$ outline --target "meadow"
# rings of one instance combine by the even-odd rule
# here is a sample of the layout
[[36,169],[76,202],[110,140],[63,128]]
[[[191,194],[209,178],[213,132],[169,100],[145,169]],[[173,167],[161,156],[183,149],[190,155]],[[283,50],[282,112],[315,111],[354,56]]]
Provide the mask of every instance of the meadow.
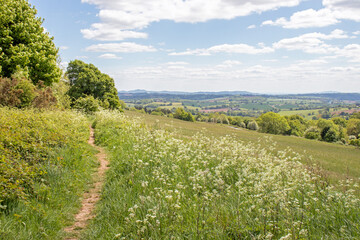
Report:
[[131,118],[135,118],[142,123],[151,127],[173,131],[176,136],[180,138],[190,138],[194,135],[200,132],[207,136],[221,137],[229,135],[246,143],[260,144],[260,147],[266,147],[267,144],[262,139],[270,137],[275,144],[274,149],[279,151],[289,148],[295,152],[308,157],[302,160],[303,163],[311,166],[315,164],[319,166],[322,170],[322,174],[326,176],[331,183],[336,183],[340,180],[345,180],[349,178],[360,180],[360,149],[356,147],[318,141],[292,136],[287,136],[267,134],[249,130],[242,128],[237,128],[227,125],[198,122],[188,122],[166,117],[149,115],[131,111],[125,111],[126,115]]
[[71,111],[43,111],[31,109],[21,110],[2,107],[0,111],[0,194],[0,239],[15,240],[61,239],[65,237],[64,227],[71,224],[73,220],[73,216],[78,210],[81,205],[80,197],[92,182],[92,174],[97,165],[94,155],[96,151],[87,144],[89,133],[89,119],[82,114]]
[[94,123],[96,130],[95,135],[97,143],[107,148],[111,163],[101,199],[97,211],[97,215],[83,235],[83,239],[358,239],[360,235],[359,226],[360,202],[354,193],[359,190],[358,184],[348,179],[341,183],[342,191],[335,190],[316,169],[302,163],[307,161],[308,155],[303,156],[289,149],[285,150],[274,143],[274,139],[263,136],[261,142],[241,141],[237,135],[227,136],[215,132],[211,134],[198,132],[191,132],[200,125],[189,128],[179,133],[184,126],[174,121],[170,127],[176,126],[177,131],[173,132],[164,130],[165,123],[157,119],[154,124],[149,124],[149,119],[144,120],[108,112],[99,112]]

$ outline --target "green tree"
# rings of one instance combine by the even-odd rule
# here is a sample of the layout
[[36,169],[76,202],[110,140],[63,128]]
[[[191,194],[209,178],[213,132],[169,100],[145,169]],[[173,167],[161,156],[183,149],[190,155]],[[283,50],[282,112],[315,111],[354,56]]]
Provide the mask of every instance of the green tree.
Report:
[[73,102],[82,97],[88,96],[92,96],[96,99],[100,101],[100,105],[105,108],[112,109],[121,109],[121,104],[117,94],[117,91],[115,87],[114,81],[111,77],[106,74],[102,73],[99,69],[92,64],[87,64],[82,61],[78,60],[74,60],[69,63],[67,70],[67,75],[69,79],[70,83],[70,88],[68,92],[69,96],[72,98]]
[[61,70],[58,65],[58,50],[53,42],[53,38],[47,34],[42,26],[43,19],[36,17],[37,10],[29,4],[27,0],[0,0],[0,75],[9,78],[20,68],[27,72],[33,83],[36,84],[41,80],[46,85],[50,85],[60,79],[61,75]]
[[304,137],[308,139],[318,139],[316,140],[320,139],[320,129],[317,127],[313,126],[309,128],[305,131]]
[[291,115],[293,116],[285,117],[289,125],[290,129],[287,133],[290,135],[298,136],[301,137],[303,136],[307,126],[306,120],[302,117],[298,115]]
[[360,119],[353,118],[349,120],[347,126],[347,132],[349,136],[352,135],[358,137],[359,137],[360,131]]
[[276,134],[284,134],[291,129],[285,118],[276,113],[270,112],[267,113],[263,114],[258,118],[259,125],[262,132]]

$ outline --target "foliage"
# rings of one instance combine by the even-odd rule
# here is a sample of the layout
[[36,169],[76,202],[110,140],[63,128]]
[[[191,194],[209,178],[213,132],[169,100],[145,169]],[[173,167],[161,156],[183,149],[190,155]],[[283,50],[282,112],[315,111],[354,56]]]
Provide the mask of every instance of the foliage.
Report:
[[360,139],[353,139],[349,141],[350,146],[351,145],[360,147]]
[[85,97],[81,97],[76,100],[73,107],[75,109],[82,111],[87,114],[92,114],[99,110],[99,105],[97,100],[92,96],[87,96]]
[[177,108],[174,114],[174,118],[176,118],[182,120],[193,122],[195,122],[195,118],[194,117],[190,112],[186,112],[183,108]]
[[259,128],[259,127],[256,121],[252,121],[248,123],[247,127],[248,129],[257,131]]
[[67,73],[70,83],[70,88],[68,92],[69,95],[73,101],[73,103],[79,99],[87,96],[91,96],[99,101],[101,106],[107,109],[120,109],[121,105],[120,101],[117,95],[117,91],[115,87],[114,80],[106,74],[99,72],[101,71],[92,64],[87,64],[79,60],[75,60],[70,62],[67,69]]
[[18,83],[14,86],[14,88],[21,91],[21,93],[19,96],[20,104],[16,107],[21,107],[21,108],[30,106],[35,98],[36,96],[37,95],[35,90],[36,88],[32,83],[31,81],[25,78],[21,78]]
[[360,133],[360,119],[352,118],[348,121],[347,130],[348,135],[353,135],[358,136]]
[[63,80],[61,80],[58,82],[53,84],[51,88],[54,96],[56,98],[57,106],[61,109],[70,109],[71,104],[71,100],[68,94],[66,93],[69,91],[70,87],[69,83]]
[[22,108],[29,107],[33,107],[41,109],[55,107],[57,103],[57,100],[53,93],[51,88],[43,84],[40,80],[36,88],[31,81],[23,77],[18,80],[18,78],[14,78],[11,80],[7,78],[0,78],[0,105],[4,106]]
[[349,117],[352,119],[360,119],[360,112],[356,112],[354,113]]
[[330,120],[333,121],[335,124],[344,128],[346,128],[347,124],[347,121],[343,118],[339,117],[335,117]]
[[269,113],[262,114],[258,119],[259,126],[261,131],[266,133],[279,134],[284,134],[291,129],[285,118],[276,113],[271,112],[267,112]]
[[353,193],[355,187],[350,180],[344,183],[344,192],[336,192],[313,170],[305,167],[299,161],[302,157],[290,151],[274,151],[274,144],[269,138],[266,143],[269,147],[264,149],[255,144],[246,144],[231,137],[209,137],[197,134],[188,139],[183,140],[163,130],[149,129],[119,114],[102,112],[97,114],[96,134],[98,143],[106,146],[111,156],[111,165],[103,192],[104,196],[100,201],[98,214],[85,234],[83,239],[243,239],[321,239],[355,239],[360,237],[358,218],[360,211],[360,202]]
[[298,115],[293,115],[291,116],[287,116],[285,117],[287,121],[290,128],[287,133],[288,135],[292,135],[296,136],[301,137],[303,136],[307,126],[307,121],[302,117]]
[[53,42],[53,38],[48,35],[42,26],[43,19],[36,17],[37,10],[29,4],[27,0],[2,0],[0,6],[0,60],[1,76],[9,78],[20,68],[27,72],[29,77],[35,85],[41,80],[48,86],[60,79],[61,75],[61,71],[57,64],[58,55],[58,51]]
[[308,139],[312,139],[319,140],[320,138],[320,129],[317,127],[313,126],[309,128],[305,131],[304,137]]
[[18,84],[18,80],[16,79],[12,80],[8,78],[4,78],[0,77],[0,106],[6,106],[13,107],[20,106],[21,102],[20,98],[22,94],[23,93],[21,89],[17,89],[16,87]]
[[72,216],[79,207],[80,197],[92,179],[91,175],[95,165],[94,152],[87,143],[89,133],[87,120],[83,115],[68,111],[44,111],[40,112],[33,109],[24,110],[0,108],[0,239],[15,240],[40,239],[64,239],[63,227],[72,220]]

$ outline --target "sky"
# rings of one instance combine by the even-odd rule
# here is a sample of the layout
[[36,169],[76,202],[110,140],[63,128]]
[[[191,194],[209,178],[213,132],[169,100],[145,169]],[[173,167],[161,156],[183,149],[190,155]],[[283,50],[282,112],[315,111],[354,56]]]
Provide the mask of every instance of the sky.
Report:
[[70,61],[77,59],[93,64],[112,77],[118,90],[142,89],[156,91],[164,90],[177,91],[249,91],[259,93],[304,93],[329,91],[346,92],[360,92],[360,0],[354,0],[120,0],[28,0],[38,11],[38,16],[44,19],[43,27],[54,37],[54,41],[59,50],[61,64],[64,70]]

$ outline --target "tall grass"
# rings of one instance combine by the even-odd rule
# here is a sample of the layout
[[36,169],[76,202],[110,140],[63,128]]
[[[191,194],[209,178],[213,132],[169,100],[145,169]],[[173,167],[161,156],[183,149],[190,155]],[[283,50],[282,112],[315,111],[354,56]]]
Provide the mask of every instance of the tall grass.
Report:
[[269,140],[267,149],[255,144],[246,144],[231,137],[210,137],[199,134],[187,140],[179,139],[172,134],[160,129],[149,129],[120,114],[101,112],[96,117],[96,138],[98,143],[106,147],[111,155],[111,167],[108,174],[96,217],[84,235],[83,239],[360,239],[360,202],[353,192],[359,187],[350,180],[344,182],[342,192],[336,191],[313,170],[304,166],[300,161],[301,157],[290,151],[274,151],[274,143]]
[[91,174],[96,164],[94,157],[94,151],[87,143],[89,132],[88,128],[89,122],[85,116],[69,111],[49,111],[41,112],[34,110],[19,110],[4,108],[0,108],[0,189],[1,193],[0,200],[0,239],[60,239],[66,235],[63,231],[64,226],[70,224],[74,214],[80,206],[80,197],[91,181]]

